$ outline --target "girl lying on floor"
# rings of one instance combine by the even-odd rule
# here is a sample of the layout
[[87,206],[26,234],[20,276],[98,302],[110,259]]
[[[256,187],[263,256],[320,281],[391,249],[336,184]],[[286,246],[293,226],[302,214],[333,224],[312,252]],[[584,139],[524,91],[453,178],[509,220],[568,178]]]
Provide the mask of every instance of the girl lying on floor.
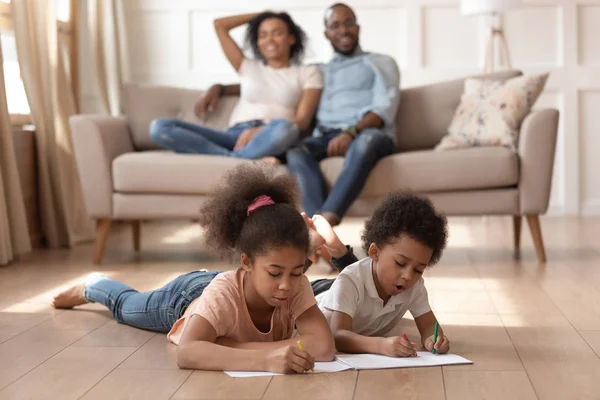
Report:
[[[335,348],[331,330],[318,307],[309,282],[304,274],[309,246],[309,234],[307,224],[298,210],[299,194],[294,177],[275,173],[275,169],[252,163],[235,168],[201,211],[200,221],[205,229],[206,243],[226,258],[238,258],[240,264],[236,270],[221,273],[197,271],[180,276],[162,288],[142,294],[123,283],[98,275],[92,276],[83,284],[73,287],[55,297],[53,305],[58,308],[69,308],[90,302],[100,303],[109,308],[117,322],[158,332],[168,332],[168,338],[178,346],[177,363],[182,368],[209,370],[232,370],[269,371],[281,373],[302,373],[313,368],[315,361],[330,361],[334,358]],[[299,335],[291,339],[296,326]],[[296,344],[299,340],[303,350]]]

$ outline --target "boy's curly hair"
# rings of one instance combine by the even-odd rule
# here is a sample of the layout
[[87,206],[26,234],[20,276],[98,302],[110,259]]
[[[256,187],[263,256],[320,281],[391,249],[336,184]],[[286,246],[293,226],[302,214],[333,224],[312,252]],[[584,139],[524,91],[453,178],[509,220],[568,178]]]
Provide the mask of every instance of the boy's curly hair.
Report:
[[[235,255],[245,253],[251,258],[283,245],[291,245],[308,251],[309,241],[308,229],[298,209],[299,197],[299,188],[293,176],[279,172],[277,168],[260,163],[244,163],[229,172],[221,185],[201,209],[199,221],[205,229],[205,238],[207,245],[218,252],[222,258],[232,260]],[[263,195],[269,196],[276,204],[258,208],[248,216],[247,209],[257,197]]]
[[431,201],[426,197],[420,196],[407,192],[389,194],[385,199],[376,209],[372,217],[366,223],[361,237],[364,250],[367,254],[371,242],[378,245],[391,244],[401,236],[405,235],[434,250],[428,266],[437,264],[447,243],[448,231],[446,217],[436,211]]
[[291,63],[301,64],[304,55],[307,36],[300,26],[295,23],[289,14],[284,12],[278,13],[270,11],[266,11],[256,16],[248,23],[246,32],[245,41],[246,46],[250,48],[254,56],[258,60],[266,61],[258,47],[259,28],[261,23],[266,19],[275,18],[284,22],[290,34],[295,37],[295,43],[291,46],[289,56]]

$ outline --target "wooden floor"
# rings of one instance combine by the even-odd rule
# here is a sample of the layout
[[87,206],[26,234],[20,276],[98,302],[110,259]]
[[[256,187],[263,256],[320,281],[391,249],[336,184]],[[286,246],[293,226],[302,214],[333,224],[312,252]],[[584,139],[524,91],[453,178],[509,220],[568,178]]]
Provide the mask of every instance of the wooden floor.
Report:
[[[128,398],[151,399],[409,399],[600,399],[600,219],[541,219],[549,262],[544,266],[537,264],[527,225],[523,226],[521,261],[513,259],[512,218],[452,219],[450,246],[439,265],[427,271],[425,278],[432,306],[451,340],[451,351],[473,360],[474,365],[464,366],[349,372],[335,374],[236,379],[217,372],[178,370],[175,363],[175,347],[167,342],[165,336],[116,324],[107,311],[96,305],[89,305],[73,311],[56,311],[47,306],[53,294],[92,271],[100,271],[142,290],[149,290],[163,284],[179,274],[199,268],[220,269],[225,268],[203,251],[201,231],[190,222],[147,223],[142,226],[142,252],[136,256],[131,250],[131,235],[127,226],[117,226],[109,240],[103,265],[99,267],[91,264],[92,248],[90,243],[70,250],[36,252],[19,263],[0,269],[0,399],[109,399]],[[358,247],[361,220],[351,220],[338,228],[342,239]],[[328,275],[328,266],[318,265],[310,270],[311,278]],[[408,334],[417,337],[411,320],[404,320],[403,325]]]

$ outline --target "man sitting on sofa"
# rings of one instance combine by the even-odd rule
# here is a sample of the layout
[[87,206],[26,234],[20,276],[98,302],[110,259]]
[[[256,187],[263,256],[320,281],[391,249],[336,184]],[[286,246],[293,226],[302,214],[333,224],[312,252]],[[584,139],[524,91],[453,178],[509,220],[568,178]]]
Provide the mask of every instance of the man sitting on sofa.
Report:
[[[332,226],[339,224],[343,216],[360,193],[371,170],[380,158],[394,153],[396,142],[395,119],[399,101],[399,71],[396,63],[390,56],[364,52],[359,45],[359,28],[354,11],[347,5],[338,3],[327,9],[325,16],[325,35],[334,48],[335,54],[330,62],[320,66],[323,76],[324,86],[317,114],[317,125],[311,137],[305,139],[296,147],[286,153],[288,169],[297,176],[302,192],[302,206],[309,216],[319,213],[325,217]],[[325,183],[318,164],[325,157],[345,156],[343,169],[328,196]],[[221,93],[230,94],[239,94],[239,84],[225,87],[214,85],[199,103],[199,114],[212,110]]]

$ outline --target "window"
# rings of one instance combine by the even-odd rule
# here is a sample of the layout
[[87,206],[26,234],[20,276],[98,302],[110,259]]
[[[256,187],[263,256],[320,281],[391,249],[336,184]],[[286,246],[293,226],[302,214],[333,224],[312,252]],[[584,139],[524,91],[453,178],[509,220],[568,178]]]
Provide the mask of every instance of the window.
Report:
[[9,114],[29,114],[30,111],[23,84],[20,73],[14,32],[4,30],[0,30],[0,38],[2,45],[2,50],[4,63],[3,67],[5,80],[7,100]]
[[71,11],[70,6],[70,0],[56,0],[56,19],[59,21],[68,23],[70,20],[70,15]]
[[[8,109],[13,125],[23,125],[31,122],[30,115],[30,110],[20,73],[12,20],[10,9],[12,0],[0,0],[0,38],[2,45],[3,58],[4,62],[3,69],[5,80]],[[59,48],[64,54],[67,61],[65,67],[69,76],[76,73],[76,52],[74,48],[76,41],[74,37],[74,23],[72,16],[77,13],[77,0],[55,0],[56,8],[56,18],[58,22],[58,32]],[[76,80],[71,80],[71,84],[76,84]]]

